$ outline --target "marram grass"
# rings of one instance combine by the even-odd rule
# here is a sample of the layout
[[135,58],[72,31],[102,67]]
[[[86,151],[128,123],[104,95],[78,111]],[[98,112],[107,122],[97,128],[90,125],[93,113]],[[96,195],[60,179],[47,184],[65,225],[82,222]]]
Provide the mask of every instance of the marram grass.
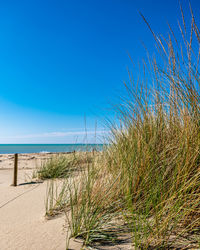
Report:
[[80,170],[83,165],[91,161],[91,159],[92,153],[88,152],[72,152],[74,153],[64,154],[59,154],[54,156],[50,158],[46,161],[41,164],[41,165],[34,174],[36,178],[43,179],[65,178],[71,176],[73,172],[74,172],[78,169]]
[[[85,170],[81,174],[78,182],[70,183],[67,189],[66,207],[70,208],[71,212],[66,212],[71,230],[71,237],[82,237],[86,244],[96,244],[96,242],[117,242],[122,228],[127,235],[131,236],[133,247],[144,249],[151,247],[159,249],[165,249],[170,247],[179,248],[200,248],[200,98],[199,94],[200,82],[199,66],[200,48],[200,32],[191,10],[191,22],[189,30],[180,27],[182,41],[177,40],[170,26],[167,40],[155,35],[144,17],[145,21],[153,34],[157,48],[156,56],[151,60],[149,64],[145,64],[145,76],[141,78],[139,84],[135,83],[129,71],[130,82],[125,84],[128,93],[126,99],[116,109],[119,120],[116,124],[111,126],[110,147],[88,164]],[[184,15],[182,21],[185,25]]]

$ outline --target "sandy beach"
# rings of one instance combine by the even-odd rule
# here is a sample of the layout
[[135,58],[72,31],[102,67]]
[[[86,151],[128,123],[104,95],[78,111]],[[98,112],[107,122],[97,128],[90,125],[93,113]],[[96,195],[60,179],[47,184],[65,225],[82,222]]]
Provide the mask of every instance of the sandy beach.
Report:
[[[11,186],[13,179],[14,156],[9,154],[0,155],[0,219],[1,223],[0,230],[0,249],[42,250],[46,249],[51,250],[56,249],[61,250],[66,249],[67,226],[64,215],[48,220],[45,217],[45,199],[47,182],[35,183],[31,183],[32,175],[33,171],[44,161],[51,157],[54,154],[39,153],[41,154],[20,154],[18,162],[19,169],[18,174],[18,186],[16,187]],[[71,249],[81,249],[81,243],[71,241],[69,247]]]

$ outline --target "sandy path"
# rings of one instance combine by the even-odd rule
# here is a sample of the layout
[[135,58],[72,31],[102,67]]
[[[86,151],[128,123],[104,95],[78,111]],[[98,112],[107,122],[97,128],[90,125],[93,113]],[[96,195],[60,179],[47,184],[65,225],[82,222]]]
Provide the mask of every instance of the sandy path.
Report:
[[[20,185],[16,187],[10,186],[12,182],[13,169],[9,169],[5,166],[3,170],[1,167],[0,174],[0,249],[3,250],[11,249],[22,250],[26,249],[29,250],[51,250],[55,249],[57,250],[66,249],[66,234],[67,227],[64,215],[51,220],[46,220],[44,216],[45,210],[46,182],[37,184],[32,184]],[[20,169],[19,172],[18,184],[23,184],[28,181],[27,175],[30,175],[32,165],[28,170]],[[81,248],[80,244],[72,241],[70,244],[70,249],[79,249]]]

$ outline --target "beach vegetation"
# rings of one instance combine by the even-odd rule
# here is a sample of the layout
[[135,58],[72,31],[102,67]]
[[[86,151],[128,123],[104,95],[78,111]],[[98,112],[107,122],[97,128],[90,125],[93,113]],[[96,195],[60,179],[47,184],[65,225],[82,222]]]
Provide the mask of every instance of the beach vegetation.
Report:
[[43,180],[47,180],[47,186],[45,203],[46,211],[46,215],[48,219],[56,215],[61,213],[65,210],[67,205],[69,202],[69,189],[71,191],[72,183],[80,181],[81,172],[85,171],[85,168],[92,164],[98,156],[100,152],[71,152],[73,153],[56,155],[41,164],[41,165],[37,170],[35,174],[35,178],[41,179]]
[[73,172],[77,170],[81,170],[81,167],[88,162],[90,162],[92,158],[91,154],[93,154],[90,152],[71,152],[73,153],[55,155],[43,162],[41,164],[38,168],[35,174],[36,177],[43,180],[48,179],[60,178],[64,178],[70,176]]
[[200,98],[199,94],[200,82],[199,66],[200,48],[200,32],[191,9],[191,24],[186,27],[183,13],[183,29],[180,25],[180,42],[169,25],[169,35],[166,39],[154,33],[146,19],[142,16],[153,35],[157,48],[154,57],[144,64],[144,72],[136,82],[129,70],[129,82],[124,83],[128,94],[116,109],[118,121],[111,124],[110,146],[105,152],[100,162],[87,171],[86,175],[79,184],[74,187],[76,191],[71,193],[70,199],[72,236],[83,238],[87,244],[94,243],[98,240],[116,240],[116,233],[121,231],[116,229],[117,221],[123,222],[120,228],[127,228],[127,237],[131,235],[132,243],[135,247],[145,249],[150,247],[159,248],[176,247],[174,248],[199,247],[200,237]]
[[156,46],[155,55],[151,58],[148,54],[148,61],[144,63],[144,72],[136,81],[129,70],[129,82],[124,82],[127,94],[115,109],[118,120],[110,124],[111,134],[109,140],[109,147],[97,158],[85,166],[78,179],[72,179],[67,184],[66,195],[61,198],[65,200],[65,210],[71,231],[71,237],[82,238],[87,245],[105,244],[109,243],[114,244],[126,236],[130,240],[133,247],[143,249],[193,248],[198,250],[200,241],[200,98],[199,94],[200,82],[199,62],[200,54],[200,32],[192,11],[190,25],[186,25],[182,10],[182,24],[180,28],[180,35],[175,36],[170,25],[168,38],[155,34],[146,19],[141,15],[153,35]]

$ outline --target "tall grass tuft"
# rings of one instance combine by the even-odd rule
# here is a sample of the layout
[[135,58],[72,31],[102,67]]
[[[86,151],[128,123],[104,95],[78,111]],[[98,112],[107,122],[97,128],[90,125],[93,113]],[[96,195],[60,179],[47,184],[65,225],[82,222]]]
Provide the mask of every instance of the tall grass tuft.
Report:
[[79,183],[74,183],[70,196],[71,216],[69,220],[73,237],[82,237],[86,243],[91,243],[99,239],[115,239],[109,236],[109,232],[113,232],[113,221],[122,221],[128,230],[132,232],[132,242],[135,247],[145,249],[149,247],[159,248],[176,247],[174,248],[200,247],[200,136],[200,98],[199,94],[200,80],[199,68],[200,48],[200,32],[191,9],[191,19],[190,30],[186,29],[185,21],[183,16],[183,29],[180,24],[181,41],[176,38],[170,25],[168,38],[163,38],[154,33],[146,19],[142,16],[152,33],[156,43],[157,51],[149,64],[145,64],[145,76],[141,78],[139,84],[135,84],[130,72],[130,82],[125,84],[127,91],[127,98],[116,108],[119,119],[118,124],[111,127],[110,146],[104,153],[100,161],[94,165],[88,167]]
[[82,165],[86,164],[89,161],[91,161],[92,157],[91,158],[92,153],[88,152],[76,152],[65,155],[66,154],[59,154],[52,157],[46,161],[42,163],[40,167],[37,169],[37,173],[33,174],[40,179],[48,179],[61,178],[65,178],[71,175],[74,171],[79,170],[80,170]]
[[[108,152],[108,161],[107,166],[109,173],[114,177],[120,174],[119,183],[120,195],[126,204],[124,208],[127,212],[126,219],[133,229],[136,244],[140,244],[159,246],[165,246],[183,237],[187,238],[189,233],[200,232],[200,99],[199,92],[200,82],[199,67],[200,45],[200,33],[191,10],[191,23],[189,31],[180,29],[183,41],[178,43],[171,28],[167,39],[162,38],[153,33],[157,47],[157,54],[152,60],[149,66],[152,71],[146,74],[151,75],[152,80],[145,83],[143,77],[139,90],[130,76],[130,84],[125,83],[128,93],[128,98],[118,109],[121,126],[119,130],[113,129],[112,144]],[[143,18],[152,31],[144,16]]]

